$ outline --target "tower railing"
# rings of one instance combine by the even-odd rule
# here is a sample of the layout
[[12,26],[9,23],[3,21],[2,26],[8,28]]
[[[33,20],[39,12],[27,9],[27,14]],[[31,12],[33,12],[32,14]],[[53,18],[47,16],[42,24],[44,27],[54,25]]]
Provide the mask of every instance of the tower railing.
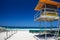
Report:
[[40,11],[39,11],[34,15],[34,19],[38,18],[40,15]]
[[[58,15],[60,14],[58,12],[60,12],[60,10],[54,9],[47,8],[43,8],[40,10],[38,11],[37,12],[34,16],[34,20],[40,17],[40,14],[44,13],[44,12],[56,13],[57,11]],[[44,10],[42,12],[42,9]],[[46,10],[45,12],[44,9]],[[52,11],[51,12],[51,10],[52,10]]]

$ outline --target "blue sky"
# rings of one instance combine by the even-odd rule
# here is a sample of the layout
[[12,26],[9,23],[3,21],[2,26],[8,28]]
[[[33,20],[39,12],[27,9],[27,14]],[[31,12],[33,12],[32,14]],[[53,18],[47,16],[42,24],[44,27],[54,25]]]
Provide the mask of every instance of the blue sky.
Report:
[[[1,0],[0,3],[0,26],[31,26],[38,27],[40,23],[39,22],[35,22],[34,19],[34,15],[36,12],[35,13],[34,9],[37,4],[38,0]],[[60,2],[60,0],[54,0],[59,2]],[[55,25],[57,22],[54,22]],[[42,22],[42,24],[43,24],[43,23]],[[48,25],[49,25],[49,24],[48,23]]]

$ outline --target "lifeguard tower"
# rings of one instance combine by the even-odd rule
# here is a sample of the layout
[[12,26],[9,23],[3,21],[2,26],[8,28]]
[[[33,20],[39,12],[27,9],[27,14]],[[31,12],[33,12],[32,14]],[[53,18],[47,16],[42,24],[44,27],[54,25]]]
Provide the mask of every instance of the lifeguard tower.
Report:
[[58,12],[59,11],[57,11],[60,6],[60,3],[50,0],[39,0],[39,1],[35,9],[37,12],[38,10],[38,13],[34,15],[34,21],[43,21],[41,20],[46,21],[51,21],[59,19]]
[[[56,20],[60,21],[58,20],[60,19],[59,16],[58,10],[59,11],[58,9],[60,8],[60,3],[52,0],[39,0],[38,4],[37,5],[34,10],[38,12],[34,15],[34,21],[38,21],[38,22],[42,21],[47,22],[52,22]],[[46,34],[45,37],[46,38]],[[58,24],[59,24],[59,23],[58,22]],[[46,28],[46,25],[45,26]],[[45,39],[45,40],[46,40],[47,39]]]

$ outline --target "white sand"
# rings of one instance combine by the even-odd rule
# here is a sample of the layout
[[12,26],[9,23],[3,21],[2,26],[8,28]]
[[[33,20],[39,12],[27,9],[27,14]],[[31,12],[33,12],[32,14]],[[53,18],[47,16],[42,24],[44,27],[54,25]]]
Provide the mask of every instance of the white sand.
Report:
[[5,33],[7,32],[1,32],[0,35],[0,40],[4,40],[6,38],[6,34]]
[[[28,32],[30,31],[25,31],[27,30],[23,31],[17,31],[17,33],[13,35],[13,36],[6,40],[38,40],[32,36],[36,35]],[[5,32],[1,33],[0,34],[0,40],[4,40],[6,37],[6,36]],[[56,40],[53,38],[47,38],[47,40]],[[10,34],[11,36],[11,31],[7,33],[9,33],[8,37]],[[45,39],[40,38],[39,40],[43,40]]]
[[14,33],[14,31],[11,31],[7,32],[9,34],[6,35],[6,32],[2,32],[0,32],[0,40],[4,40],[12,34]]
[[7,40],[36,40],[33,36],[32,34],[27,31],[19,31],[10,38]]

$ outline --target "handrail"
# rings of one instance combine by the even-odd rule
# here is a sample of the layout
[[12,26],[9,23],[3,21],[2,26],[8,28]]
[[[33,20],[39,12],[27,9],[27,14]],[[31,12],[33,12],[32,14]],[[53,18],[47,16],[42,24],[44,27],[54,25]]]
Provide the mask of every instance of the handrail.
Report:
[[55,10],[53,11],[55,12],[51,11],[51,14],[52,13],[60,12],[60,10],[54,9],[46,8],[42,8],[42,9],[38,11],[34,16],[34,20],[35,19],[41,14],[42,10],[43,9],[46,9],[46,13],[47,12],[50,12],[50,11],[47,11],[47,9],[49,10]]
[[37,18],[37,17],[40,13],[40,11],[39,11],[34,15],[34,19]]
[[48,8],[41,8],[43,9],[47,9],[56,11],[60,11],[60,10]]

